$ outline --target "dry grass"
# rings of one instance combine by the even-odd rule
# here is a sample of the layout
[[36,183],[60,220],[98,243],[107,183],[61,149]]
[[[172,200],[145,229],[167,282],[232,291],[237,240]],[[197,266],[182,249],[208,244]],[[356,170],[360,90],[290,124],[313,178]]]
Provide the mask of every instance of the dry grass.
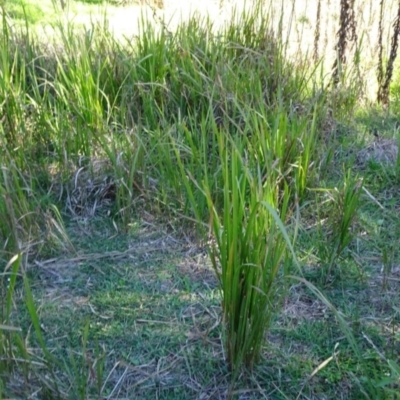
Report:
[[361,166],[365,166],[368,162],[372,161],[382,165],[391,166],[395,166],[398,158],[398,140],[393,139],[378,138],[357,153],[357,163]]

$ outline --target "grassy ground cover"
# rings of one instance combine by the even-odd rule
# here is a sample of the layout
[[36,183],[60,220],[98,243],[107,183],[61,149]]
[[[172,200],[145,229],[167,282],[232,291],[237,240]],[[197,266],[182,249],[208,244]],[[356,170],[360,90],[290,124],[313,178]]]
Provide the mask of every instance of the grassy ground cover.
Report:
[[398,83],[391,85],[391,109],[383,109],[365,98],[359,66],[346,68],[338,86],[328,86],[321,65],[298,53],[298,58],[287,57],[282,31],[272,29],[267,11],[258,8],[241,14],[240,25],[232,20],[218,35],[213,33],[212,20],[192,19],[172,32],[142,21],[142,34],[134,41],[119,41],[103,25],[80,30],[72,25],[55,24],[53,37],[44,43],[28,22],[21,28],[3,15],[0,51],[0,267],[0,398],[65,399],[220,399],[227,398],[250,399],[395,399],[399,397],[399,224]]

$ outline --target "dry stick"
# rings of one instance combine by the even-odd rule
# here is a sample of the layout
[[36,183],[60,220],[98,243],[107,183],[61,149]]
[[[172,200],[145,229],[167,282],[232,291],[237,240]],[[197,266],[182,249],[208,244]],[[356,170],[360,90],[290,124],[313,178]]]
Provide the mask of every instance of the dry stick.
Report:
[[359,57],[360,59],[360,51],[358,43],[357,27],[356,20],[355,4],[355,0],[352,0],[350,13],[351,11],[350,26],[350,35],[351,33],[350,39],[353,43],[354,49],[354,64],[356,68],[357,77],[359,81],[361,88],[363,80],[361,76],[360,65]]
[[380,95],[380,89],[382,86],[384,73],[383,70],[383,16],[384,4],[384,0],[380,0],[380,14],[379,18],[378,39],[378,73],[377,77],[378,83],[378,99]]
[[340,11],[340,25],[338,33],[337,32],[338,37],[338,41],[336,47],[336,58],[333,67],[332,77],[334,83],[336,87],[339,80],[339,66],[345,62],[346,35],[348,19],[347,14],[348,16],[349,0],[341,0]]
[[386,108],[389,104],[389,90],[391,79],[392,79],[394,62],[396,58],[397,54],[398,44],[398,39],[400,31],[400,0],[399,0],[398,7],[398,12],[395,20],[393,24],[393,35],[391,41],[391,47],[390,54],[388,62],[386,69],[385,80],[378,90],[378,102],[382,103]]
[[[324,48],[327,48],[328,44],[328,21],[326,17],[325,18],[325,31],[324,44]],[[331,2],[330,0],[327,0],[327,3],[326,12],[329,16],[331,13],[331,8],[330,10]]]
[[354,4],[355,6],[355,0],[350,0],[349,19],[349,23],[350,35],[351,35],[349,39],[355,43],[357,46],[358,36],[357,38],[356,26],[355,9]]
[[319,54],[319,50],[320,30],[321,10],[321,0],[318,0],[317,10],[316,23],[314,38],[314,60],[316,64],[318,62]]
[[336,50],[337,56],[334,63],[332,70],[332,79],[335,87],[339,84],[340,76],[341,65],[345,64],[346,60],[345,52],[346,50],[347,41],[353,41],[357,42],[356,25],[355,21],[354,4],[354,0],[341,0],[340,27],[338,33],[338,42],[336,46]]

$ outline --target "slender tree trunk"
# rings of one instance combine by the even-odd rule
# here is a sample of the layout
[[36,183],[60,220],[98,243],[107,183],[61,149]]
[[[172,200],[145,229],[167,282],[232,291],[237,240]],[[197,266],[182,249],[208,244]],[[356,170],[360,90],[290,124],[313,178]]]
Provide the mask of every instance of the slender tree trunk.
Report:
[[[380,49],[380,56],[378,70],[378,81],[379,85],[377,98],[378,102],[387,107],[389,104],[389,92],[391,80],[392,80],[394,63],[397,56],[399,34],[400,32],[400,0],[399,1],[398,6],[398,10],[396,18],[393,24],[393,34],[391,40],[391,45],[389,59],[387,64],[385,73],[385,77],[383,77],[383,72],[381,48]],[[383,12],[383,0],[381,0],[381,19]],[[380,43],[380,47],[382,47],[382,43]],[[383,40],[380,38],[381,42]]]

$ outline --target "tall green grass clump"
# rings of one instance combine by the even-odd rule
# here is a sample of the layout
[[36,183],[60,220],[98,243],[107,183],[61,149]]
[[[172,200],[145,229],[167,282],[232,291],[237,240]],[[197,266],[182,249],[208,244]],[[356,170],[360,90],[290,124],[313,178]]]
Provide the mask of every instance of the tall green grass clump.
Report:
[[336,280],[340,275],[340,261],[346,253],[346,251],[351,245],[356,236],[358,211],[361,205],[361,195],[363,192],[363,180],[356,175],[350,170],[343,172],[342,182],[333,188],[327,188],[315,189],[316,193],[316,211],[312,217],[317,219],[313,229],[316,235],[313,242],[317,244],[317,253],[319,260],[320,267],[318,271],[319,276],[323,285],[329,284]]
[[[156,106],[152,108],[150,126],[162,116],[160,124],[167,120],[178,121],[164,135],[156,129],[158,144],[151,146],[160,161],[160,181],[166,183],[167,199],[179,198],[186,210],[189,203],[196,218],[202,223],[210,221],[209,231],[211,235],[210,256],[220,284],[224,324],[226,356],[231,369],[236,375],[242,365],[250,369],[260,359],[263,342],[273,315],[279,308],[284,290],[282,281],[285,271],[283,267],[287,261],[286,245],[290,239],[284,227],[297,203],[305,198],[312,170],[318,139],[317,131],[323,114],[324,98],[309,90],[309,84],[314,78],[312,69],[308,72],[284,60],[279,40],[268,28],[268,19],[260,21],[250,13],[242,19],[240,26],[230,25],[217,41],[210,33],[211,29],[192,23],[183,39],[176,35],[167,50],[165,43],[171,39],[161,36],[153,38],[157,43],[145,43],[159,59],[149,66],[160,85],[152,87],[155,92],[167,90],[167,96],[154,97]],[[169,50],[177,43],[181,59],[172,64]],[[181,177],[176,175],[176,163],[180,168]],[[175,118],[171,106],[179,112]],[[163,78],[163,67],[169,73]]]
[[[240,26],[232,24],[228,26],[217,42],[211,36],[204,51],[196,50],[192,68],[203,88],[199,101],[194,102],[197,107],[197,115],[201,115],[201,124],[196,126],[195,112],[189,113],[184,119],[186,136],[169,135],[181,173],[179,184],[185,188],[187,198],[199,222],[209,222],[209,230],[205,232],[211,239],[209,250],[213,266],[219,280],[222,297],[226,354],[229,365],[235,376],[243,365],[249,369],[260,359],[263,342],[273,315],[279,308],[284,290],[283,278],[289,263],[286,248],[291,241],[289,232],[293,211],[305,195],[312,172],[312,160],[316,153],[317,129],[323,115],[323,98],[308,89],[314,74],[284,61],[283,48],[279,39],[269,28],[267,19],[258,19],[259,13],[243,15]],[[200,62],[208,51],[212,54],[214,63]],[[299,111],[293,104],[301,105]]]
[[43,113],[44,100],[38,94],[40,90],[35,74],[35,59],[37,49],[28,29],[24,31],[12,31],[3,13],[2,18],[2,29],[0,33],[0,109],[3,117],[0,127],[0,210],[0,252],[7,252],[6,260],[14,252],[30,253],[33,247],[39,248],[47,242],[50,249],[59,235],[55,232],[63,226],[57,209],[52,205],[48,190],[51,185],[47,163],[48,145],[48,132],[43,125],[45,120]]
[[[223,295],[223,312],[226,331],[226,341],[227,359],[232,370],[237,371],[241,365],[250,368],[259,360],[265,333],[269,326],[273,315],[280,302],[279,287],[276,283],[278,278],[282,260],[285,256],[286,244],[281,220],[285,221],[289,210],[289,188],[286,186],[279,196],[277,182],[269,179],[264,184],[259,170],[251,172],[245,164],[244,150],[233,143],[226,142],[221,137],[221,163],[223,171],[223,206],[221,210],[213,201],[213,195],[206,189],[206,195],[210,212],[211,227],[214,234],[215,243],[211,246],[210,253],[213,266],[218,276]],[[275,210],[279,209],[279,216]]]
[[[46,173],[42,173],[42,166],[33,160],[38,156],[31,144],[26,108],[27,107],[24,77],[16,76],[20,67],[18,59],[18,53],[14,53],[12,65],[8,64],[9,59],[7,54],[3,54],[0,91],[1,107],[6,119],[1,127],[0,136],[0,235],[3,244],[0,250],[10,252],[29,251],[30,243],[45,233],[49,218],[44,218],[46,213],[45,209],[50,203],[49,198],[46,193],[45,188],[47,181]],[[3,47],[2,51],[5,53],[8,49]]]

